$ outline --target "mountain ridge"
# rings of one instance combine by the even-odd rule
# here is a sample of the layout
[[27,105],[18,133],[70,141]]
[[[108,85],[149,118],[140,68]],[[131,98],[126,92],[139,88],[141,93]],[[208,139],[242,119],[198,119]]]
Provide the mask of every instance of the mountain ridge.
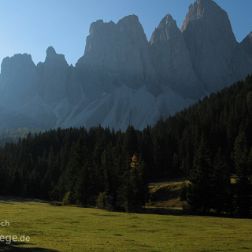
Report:
[[[6,113],[19,115],[10,119],[10,127],[18,127],[26,123],[19,118],[28,118],[26,128],[35,125],[44,125],[38,128],[73,127],[83,126],[90,127],[99,125],[124,130],[130,124],[140,129],[153,124],[160,118],[169,116],[191,104],[206,95],[219,90],[236,81],[243,78],[252,72],[252,37],[250,33],[241,43],[237,42],[227,13],[211,0],[197,0],[190,6],[181,29],[170,14],[166,15],[154,31],[149,41],[146,36],[143,28],[137,16],[133,15],[126,16],[117,22],[106,22],[99,20],[91,24],[83,56],[79,59],[75,66],[69,65],[62,54],[58,54],[52,46],[47,48],[45,61],[35,65],[30,55],[26,54],[8,57],[3,60],[0,78],[0,120],[6,120]],[[2,122],[0,129],[8,128],[8,124]]]

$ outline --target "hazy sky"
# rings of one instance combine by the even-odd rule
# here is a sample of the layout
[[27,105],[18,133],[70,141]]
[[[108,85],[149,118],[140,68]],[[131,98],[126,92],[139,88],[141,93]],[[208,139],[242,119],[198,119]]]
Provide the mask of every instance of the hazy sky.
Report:
[[[138,15],[149,39],[151,33],[158,24],[164,15],[170,13],[176,20],[180,27],[185,16],[189,5],[195,0],[0,0],[0,62],[4,56],[11,56],[16,53],[27,53],[32,54],[34,62],[43,61],[45,57],[45,50],[50,45],[54,46],[57,52],[65,54],[66,58],[69,63],[75,64],[78,58],[83,55],[86,37],[88,34],[90,23],[98,19],[117,21],[122,17],[130,14],[134,14]],[[252,7],[252,0],[216,0],[217,3],[229,13],[234,32],[238,40],[243,39],[252,29],[252,17],[251,13]]]

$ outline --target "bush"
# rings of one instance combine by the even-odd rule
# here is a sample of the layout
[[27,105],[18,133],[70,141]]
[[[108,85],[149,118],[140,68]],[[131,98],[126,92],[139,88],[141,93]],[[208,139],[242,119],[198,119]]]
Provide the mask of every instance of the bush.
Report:
[[62,203],[64,205],[69,205],[73,202],[71,200],[72,194],[69,190],[69,192],[66,192],[63,198]]
[[111,203],[112,200],[110,196],[105,192],[101,192],[98,196],[96,202],[96,204],[97,208],[111,210],[113,210],[113,207]]

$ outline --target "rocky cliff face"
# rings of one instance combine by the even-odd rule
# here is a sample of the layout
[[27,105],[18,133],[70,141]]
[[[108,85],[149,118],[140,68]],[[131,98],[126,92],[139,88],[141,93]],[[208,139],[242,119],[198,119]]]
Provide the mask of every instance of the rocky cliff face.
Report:
[[36,67],[32,60],[31,56],[27,54],[17,54],[16,56],[4,58],[1,66],[0,87],[1,87],[0,102],[2,105],[11,108],[15,108],[32,99],[32,98],[37,92],[37,82]]
[[39,94],[38,78],[36,65],[34,64],[30,55],[26,54],[19,54],[12,57],[8,57],[3,60],[2,65],[0,79],[0,85],[1,89],[0,98],[0,129],[7,128],[21,128],[21,127],[41,129],[55,127],[55,115],[49,106],[42,99]]
[[156,71],[159,82],[164,86],[168,86],[176,92],[185,97],[197,98],[203,95],[204,93],[203,87],[197,78],[193,68],[188,48],[187,47],[182,33],[177,26],[176,22],[171,15],[166,15],[162,20],[159,25],[152,34],[150,42],[150,48],[152,57],[152,61]]
[[39,93],[44,101],[50,103],[57,103],[61,100],[67,98],[67,87],[69,75],[69,66],[65,59],[64,55],[57,54],[53,47],[49,47],[46,52],[46,58],[44,63],[39,63],[37,66],[38,83],[39,89]]
[[200,80],[205,86],[208,92],[215,91],[231,83],[236,77],[232,70],[231,64],[234,51],[237,46],[237,44],[227,13],[219,7],[216,3],[211,0],[198,0],[189,7],[189,11],[182,26],[182,32],[189,50],[194,70]]
[[252,33],[251,31],[241,43],[241,47],[242,49],[245,53],[246,54],[252,59]]
[[166,117],[188,106],[203,96],[220,89],[252,72],[252,37],[250,33],[240,44],[236,41],[227,13],[211,0],[197,0],[191,6],[181,29],[177,27],[176,21],[169,15],[164,17],[148,41],[137,16],[131,15],[121,19],[118,23],[110,22],[106,23],[101,20],[94,22],[91,26],[84,53],[75,66],[69,66],[66,61],[64,55],[58,54],[51,46],[47,50],[45,61],[36,66],[29,55],[17,55],[3,60],[0,78],[0,128],[17,128],[22,127],[46,129],[56,127],[84,126],[88,127],[100,125],[118,129],[125,129],[129,123],[140,129],[148,125],[154,124],[160,117]]
[[105,23],[100,20],[92,24],[90,28],[90,34],[87,39],[86,43],[85,54],[77,63],[77,67],[81,68],[85,68],[85,66],[90,69],[100,73],[100,75],[105,75],[108,80],[110,79],[113,84],[118,86],[119,85],[126,84],[132,87],[141,87],[153,74],[152,64],[150,59],[148,47],[148,42],[142,26],[139,21],[137,16],[131,15],[122,19],[116,24],[113,22]]

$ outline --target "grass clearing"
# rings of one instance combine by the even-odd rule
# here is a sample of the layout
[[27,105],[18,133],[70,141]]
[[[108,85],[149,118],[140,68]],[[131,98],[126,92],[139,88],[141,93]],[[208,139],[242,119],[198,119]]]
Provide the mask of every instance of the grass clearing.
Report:
[[187,205],[185,201],[181,201],[181,195],[183,188],[187,185],[188,185],[189,181],[181,179],[182,180],[164,181],[160,182],[152,183],[149,184],[149,192],[150,198],[149,202],[146,203],[147,207],[175,209],[181,209],[181,211],[183,207]]
[[236,252],[243,251],[252,251],[252,220],[209,217],[185,216],[160,215],[148,214],[134,214],[111,212],[95,209],[82,208],[67,206],[53,206],[47,203],[31,202],[6,202],[2,201],[0,204],[0,220],[7,220],[11,223],[9,227],[0,227],[0,235],[27,235],[31,237],[31,243],[19,246],[24,247],[34,247],[48,249],[54,249],[57,251],[123,251],[149,251],[156,252],[161,251],[170,252],[193,252],[232,251]]

